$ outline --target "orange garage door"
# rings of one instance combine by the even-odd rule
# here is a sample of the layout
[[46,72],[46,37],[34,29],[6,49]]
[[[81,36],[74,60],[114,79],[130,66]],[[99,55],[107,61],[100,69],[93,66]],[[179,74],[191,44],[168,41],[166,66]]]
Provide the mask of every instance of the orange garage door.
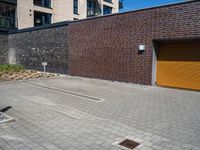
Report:
[[200,41],[196,42],[188,42],[168,43],[160,43],[158,47],[158,52],[157,71],[157,84],[163,86],[175,87],[182,88],[198,90],[200,90]]

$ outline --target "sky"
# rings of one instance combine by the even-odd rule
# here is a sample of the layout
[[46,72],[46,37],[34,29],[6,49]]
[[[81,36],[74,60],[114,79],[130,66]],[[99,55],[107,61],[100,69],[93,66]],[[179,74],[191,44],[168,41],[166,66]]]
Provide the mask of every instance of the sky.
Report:
[[183,0],[123,0],[124,8],[119,12],[124,12],[133,10],[137,10],[139,9],[151,7],[163,5],[174,3],[181,2],[185,1]]

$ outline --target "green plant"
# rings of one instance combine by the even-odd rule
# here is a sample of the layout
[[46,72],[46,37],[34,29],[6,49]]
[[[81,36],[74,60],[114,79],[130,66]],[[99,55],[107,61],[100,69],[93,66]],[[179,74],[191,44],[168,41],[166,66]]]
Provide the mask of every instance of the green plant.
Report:
[[19,72],[25,69],[24,68],[24,67],[20,65],[8,64],[0,64],[0,72],[5,72],[6,73],[13,72],[11,73],[15,72]]

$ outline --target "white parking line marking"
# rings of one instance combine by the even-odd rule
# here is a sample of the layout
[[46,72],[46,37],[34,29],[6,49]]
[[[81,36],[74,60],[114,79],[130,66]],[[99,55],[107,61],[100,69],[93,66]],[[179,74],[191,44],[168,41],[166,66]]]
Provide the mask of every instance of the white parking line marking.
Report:
[[89,100],[95,102],[99,103],[105,101],[105,99],[101,99],[101,98],[91,96],[78,93],[66,90],[59,89],[45,86],[43,85],[37,84],[30,82],[24,81],[23,83],[36,86],[41,88],[49,90],[63,93],[72,95],[73,96]]

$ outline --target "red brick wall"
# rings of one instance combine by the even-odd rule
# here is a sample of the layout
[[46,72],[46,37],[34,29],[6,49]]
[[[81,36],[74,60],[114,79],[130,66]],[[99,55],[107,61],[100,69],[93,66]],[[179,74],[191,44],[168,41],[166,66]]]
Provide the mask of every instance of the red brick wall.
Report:
[[[200,2],[189,2],[184,4],[173,5],[151,9],[143,10],[120,14],[107,16],[75,22],[69,24],[69,74],[71,75],[112,80],[147,84],[151,85],[152,73],[152,64],[153,42],[154,39],[175,39],[196,38],[200,38]],[[142,54],[138,54],[138,48],[139,44],[146,44],[146,51]]]

